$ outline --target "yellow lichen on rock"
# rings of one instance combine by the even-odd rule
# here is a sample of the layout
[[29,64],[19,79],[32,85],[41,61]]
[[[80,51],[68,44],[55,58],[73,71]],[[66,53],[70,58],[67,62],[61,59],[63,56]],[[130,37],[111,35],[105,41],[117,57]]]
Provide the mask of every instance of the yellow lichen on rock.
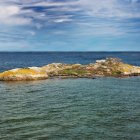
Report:
[[39,68],[40,69],[36,70],[29,68],[23,68],[19,69],[15,70],[15,69],[3,72],[4,73],[0,73],[0,80],[5,81],[13,81],[28,80],[33,80],[44,79],[48,78],[48,76],[45,71],[43,71]]
[[132,68],[134,67],[128,64],[120,63],[120,65],[118,67],[119,70],[126,75],[128,74],[132,74],[131,73]]

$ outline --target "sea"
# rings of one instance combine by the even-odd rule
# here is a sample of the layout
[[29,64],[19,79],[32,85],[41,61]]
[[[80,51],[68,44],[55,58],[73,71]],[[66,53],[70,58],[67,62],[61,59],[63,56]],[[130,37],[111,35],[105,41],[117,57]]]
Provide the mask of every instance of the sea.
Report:
[[[51,79],[36,81],[6,82],[0,81],[0,140],[140,140],[140,77],[118,78],[108,78],[86,79],[87,78],[71,79]],[[110,57],[120,58],[123,62],[138,66],[140,66],[140,52],[0,52],[0,72],[11,69],[33,66],[41,66],[53,63],[67,63],[71,64],[76,63],[84,64],[93,63],[97,60],[104,59]]]

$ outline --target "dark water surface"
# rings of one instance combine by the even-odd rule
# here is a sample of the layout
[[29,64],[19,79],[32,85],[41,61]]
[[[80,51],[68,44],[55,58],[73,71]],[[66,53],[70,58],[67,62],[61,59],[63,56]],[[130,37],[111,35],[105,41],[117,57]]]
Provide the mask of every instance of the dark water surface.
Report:
[[122,59],[124,62],[129,63],[135,65],[139,65],[140,67],[140,52],[19,52],[10,53],[12,52],[0,52],[0,71],[2,71],[14,68],[21,67],[37,66],[41,66],[52,63],[79,63],[84,64],[93,63],[97,60],[100,59],[104,59],[107,57],[114,57]]
[[[54,79],[41,81],[25,82],[0,82],[0,139],[5,140],[43,140],[119,140],[140,140],[140,77],[133,77],[124,79],[118,78],[81,79]],[[0,69],[1,71],[16,67],[39,66],[54,62],[75,63],[81,63],[85,64],[93,62],[97,59],[102,59],[111,56],[122,58],[126,62],[140,66],[140,53],[0,53]]]

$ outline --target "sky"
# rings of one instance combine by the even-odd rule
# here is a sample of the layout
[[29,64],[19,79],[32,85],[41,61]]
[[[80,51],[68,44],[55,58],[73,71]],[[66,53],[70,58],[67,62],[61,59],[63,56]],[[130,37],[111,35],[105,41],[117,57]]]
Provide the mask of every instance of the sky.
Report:
[[0,0],[0,51],[140,51],[140,0]]

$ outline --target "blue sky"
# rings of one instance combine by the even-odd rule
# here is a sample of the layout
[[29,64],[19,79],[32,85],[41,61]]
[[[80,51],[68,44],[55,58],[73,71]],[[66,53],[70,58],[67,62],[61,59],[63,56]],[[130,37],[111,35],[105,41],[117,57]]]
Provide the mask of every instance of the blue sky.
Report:
[[0,51],[140,51],[140,0],[0,0]]

